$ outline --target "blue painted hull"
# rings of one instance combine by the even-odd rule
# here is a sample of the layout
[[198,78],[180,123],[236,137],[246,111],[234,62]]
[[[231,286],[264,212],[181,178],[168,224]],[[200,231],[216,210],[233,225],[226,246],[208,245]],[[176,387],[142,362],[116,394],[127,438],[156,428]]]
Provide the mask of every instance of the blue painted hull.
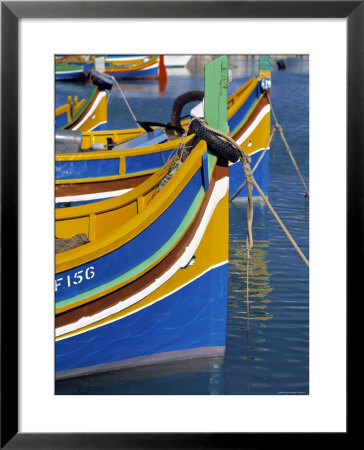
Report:
[[107,122],[104,122],[100,124],[90,130],[91,131],[103,131],[107,130]]
[[98,365],[98,371],[104,365],[117,367],[121,361],[133,360],[133,358],[145,357],[181,351],[188,357],[188,350],[205,349],[224,348],[226,336],[227,290],[227,279],[228,263],[210,270],[186,286],[149,306],[130,315],[110,323],[69,338],[56,342],[56,372],[73,371],[83,371],[87,368]]
[[55,77],[56,81],[74,80],[78,80],[83,78],[84,77],[84,73],[83,70],[79,70],[81,71],[71,72],[57,72],[55,73]]
[[[201,171],[198,171],[191,179],[187,185],[173,202],[171,206],[164,211],[159,217],[142,232],[122,246],[96,259],[92,263],[92,273],[89,277],[87,274],[90,269],[89,264],[84,264],[70,270],[59,273],[56,278],[57,286],[55,298],[57,308],[60,301],[80,295],[107,283],[112,282],[150,257],[168,241],[176,231],[180,223],[186,215],[191,204],[200,189],[202,182],[202,178]],[[80,283],[74,273],[82,273],[83,280]],[[149,243],[147,249],[145,243]]]
[[[119,158],[108,158],[110,159],[71,161],[56,161],[55,165],[56,169],[55,175],[57,180],[77,179],[82,178],[89,179],[112,176],[119,176],[120,162]],[[167,150],[167,151],[148,154],[131,156],[125,158],[126,174],[130,174],[142,172],[148,172],[156,170],[163,166],[167,162],[169,157],[173,150]]]
[[[67,113],[65,113],[57,116],[56,117],[55,124],[55,128],[59,128],[67,124],[68,122],[67,117]],[[107,122],[105,122],[98,125],[91,130],[89,131],[103,131],[107,130]],[[56,161],[56,168],[58,163]],[[57,168],[56,171],[57,173]]]
[[68,120],[67,113],[65,112],[61,114],[60,114],[55,117],[55,128],[59,128],[63,126],[68,124]]
[[[261,83],[259,83],[244,103],[234,115],[228,121],[230,132],[232,135],[239,128],[240,124],[253,107],[261,95],[262,94]],[[267,150],[262,160],[254,173],[254,177],[266,196],[268,196],[269,180],[269,164],[270,152]],[[229,195],[231,196],[235,193],[245,180],[245,177],[242,166],[240,161],[236,163],[229,165]],[[264,149],[251,155],[251,169],[253,169],[262,152]],[[246,199],[248,194],[246,184],[235,197],[237,199]],[[254,187],[253,192],[253,196],[260,197],[260,195]]]
[[246,100],[236,112],[228,121],[229,129],[232,136],[239,127],[241,123],[259,98],[262,93],[261,86],[259,82],[256,87],[249,96]]
[[117,79],[136,78],[157,77],[158,77],[159,70],[158,67],[153,67],[149,69],[142,70],[138,70],[127,72],[112,72],[108,72],[107,67],[106,68],[105,73],[114,77]]
[[[270,153],[268,149],[259,165],[253,174],[254,178],[266,196],[268,196],[269,184],[269,167]],[[239,160],[238,162],[229,166],[229,197],[233,196],[239,188],[245,182],[245,177],[241,162]],[[246,199],[248,195],[246,183],[235,198],[238,199]],[[251,156],[251,169],[253,170],[254,166],[264,150],[265,149],[256,153]],[[253,189],[253,197],[260,197],[260,195],[254,186]]]
[[[67,113],[64,113],[57,116],[56,115],[55,124],[55,128],[59,128],[63,126],[68,124]],[[107,122],[103,122],[98,125],[90,130],[91,131],[103,131],[107,130]],[[58,163],[56,161],[56,168]],[[73,162],[72,165],[74,164]],[[56,171],[57,173],[57,168]]]

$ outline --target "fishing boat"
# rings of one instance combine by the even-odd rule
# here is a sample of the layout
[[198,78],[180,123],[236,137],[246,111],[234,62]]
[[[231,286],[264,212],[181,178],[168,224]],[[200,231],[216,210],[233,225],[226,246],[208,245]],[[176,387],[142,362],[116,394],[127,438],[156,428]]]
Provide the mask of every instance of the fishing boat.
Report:
[[85,74],[82,66],[77,65],[73,64],[56,64],[55,69],[55,80],[58,81],[72,80],[76,80],[84,78]]
[[[102,57],[103,70],[101,69],[101,71],[108,75],[112,76],[118,79],[158,79],[160,71],[160,59],[158,55],[150,55],[134,59],[118,60]],[[100,70],[97,66],[97,58],[95,58],[95,67]]]
[[111,89],[114,82],[112,79],[97,72],[93,72],[90,78],[91,84],[90,88],[85,98],[79,100],[77,95],[73,97],[69,96],[67,103],[56,108],[55,113],[55,125],[56,129],[80,131],[90,131],[105,130],[107,126],[107,96],[106,91]]
[[[271,82],[270,59],[270,55],[265,55],[260,58],[258,76],[250,79],[245,84],[242,89],[244,93],[244,103],[239,106],[239,101],[234,101],[234,96],[229,104],[230,113],[229,120],[230,133],[233,138],[241,147],[245,154],[249,155],[255,179],[265,195],[268,196],[269,192],[270,131],[270,117],[271,113],[270,98]],[[237,163],[229,164],[230,182],[230,189],[231,196],[235,201],[246,200],[248,196],[247,187],[244,183],[244,172],[241,164]],[[252,194],[254,199],[262,199],[254,186]]]
[[[88,75],[93,69],[119,79],[158,79],[161,71],[161,64],[163,64],[162,71],[164,66],[164,59],[157,55],[57,55],[56,60],[56,67],[58,71],[65,70],[62,66],[72,65],[75,71],[81,71],[80,78],[82,74],[81,66],[84,70],[84,74]],[[56,80],[58,75],[56,71]]]
[[[208,144],[196,137],[201,126],[205,134],[210,132],[196,118],[190,123],[196,138],[191,151],[187,147],[139,186],[121,196],[91,204],[56,210],[56,238],[55,288],[56,340],[55,346],[56,380],[115,369],[137,367],[171,361],[224,355],[226,335],[228,239],[228,166],[220,138],[215,136],[215,144]],[[221,56],[205,66],[205,115],[211,128],[227,132],[227,100],[228,68],[227,57]],[[77,245],[72,249],[74,239]]]
[[64,62],[60,63],[56,63],[55,68],[55,81],[79,80],[84,79],[88,77],[91,71],[92,65],[88,64],[83,64],[69,63]]
[[[182,136],[187,128],[189,120],[179,120],[183,106],[189,102],[203,99],[203,91],[192,91],[177,98],[172,108],[171,119],[168,124],[139,122],[144,126],[135,129],[73,134],[73,152],[62,149],[62,153],[56,153],[56,202],[58,206],[65,206],[103,199],[118,195],[136,186],[165,163],[181,142]],[[270,110],[269,96],[270,92],[270,67],[269,56],[263,56],[260,61],[258,76],[251,78],[228,99],[228,117],[229,133],[239,144],[245,153],[251,157],[252,168],[259,162],[254,174],[255,178],[265,194],[268,195],[269,179],[269,156]],[[240,163],[230,164],[230,193],[238,192],[236,199],[247,199],[247,187],[239,189],[245,178]],[[192,113],[203,117],[202,108],[196,107]],[[252,196],[258,199],[259,195],[254,188]],[[60,133],[58,146],[62,147],[62,137]],[[72,136],[66,137],[66,141],[72,140]]]
[[[180,54],[175,55],[165,54],[164,57],[165,66],[171,68],[182,67],[186,67],[188,63],[192,57],[192,55],[178,55]],[[106,55],[105,57],[108,61],[119,62],[117,63],[128,61],[134,61],[139,59],[148,57],[150,55]]]

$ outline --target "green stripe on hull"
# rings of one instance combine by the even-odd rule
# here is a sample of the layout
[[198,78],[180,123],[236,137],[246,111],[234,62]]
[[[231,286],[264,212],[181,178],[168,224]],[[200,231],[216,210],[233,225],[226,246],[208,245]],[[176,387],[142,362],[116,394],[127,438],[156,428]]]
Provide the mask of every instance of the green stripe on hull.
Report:
[[255,100],[249,109],[244,116],[241,121],[230,134],[231,136],[238,130],[242,127],[242,125],[247,118],[255,108],[257,104],[260,100],[262,96],[259,97],[259,98]]
[[165,254],[171,250],[180,239],[192,223],[201,205],[204,195],[204,189],[202,186],[182,221],[175,232],[171,237],[159,250],[144,261],[135,267],[119,277],[84,293],[78,295],[72,298],[61,301],[56,304],[57,309],[58,308],[64,307],[83,300],[91,296],[96,295],[104,291],[114,287],[126,281],[131,278],[139,275],[146,269],[153,264]]
[[88,106],[90,101],[94,95],[97,89],[97,87],[96,86],[92,86],[89,90],[87,95],[85,98],[85,103],[82,108],[78,111],[76,115],[72,115],[71,121],[68,123],[67,123],[60,127],[62,129],[63,129],[70,126],[83,114],[85,110]]
[[77,71],[81,72],[83,71],[83,67],[82,66],[74,65],[64,65],[66,66],[61,65],[57,65],[56,67],[56,71],[57,73],[62,72],[66,72],[70,71],[74,72]]

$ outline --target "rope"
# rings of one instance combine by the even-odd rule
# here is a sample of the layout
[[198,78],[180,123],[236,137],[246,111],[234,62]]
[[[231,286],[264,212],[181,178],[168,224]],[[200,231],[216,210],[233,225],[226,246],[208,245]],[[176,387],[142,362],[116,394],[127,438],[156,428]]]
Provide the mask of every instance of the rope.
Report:
[[[309,267],[309,263],[307,259],[279,217],[270,203],[268,199],[264,194],[260,187],[255,180],[252,173],[250,166],[250,157],[244,153],[240,147],[235,140],[228,135],[205,125],[207,129],[209,129],[218,135],[225,137],[236,149],[240,151],[240,159],[242,163],[245,176],[248,188],[248,211],[247,213],[249,222],[253,218],[252,210],[252,204],[251,197],[249,199],[249,192],[251,189],[250,185],[252,184],[257,190],[270,210],[277,221],[296,250],[308,267]],[[251,248],[252,242],[252,237],[250,236],[251,230],[249,227],[251,227],[251,223],[248,222],[248,241],[247,246]]]
[[250,251],[248,248],[248,241],[247,243],[247,262],[246,273],[247,271],[246,280],[246,294],[247,312],[247,329],[249,329],[250,308],[249,293],[249,267],[250,255]]
[[111,76],[109,77],[112,78],[114,82],[114,84],[119,90],[128,108],[131,115],[132,115],[133,119],[136,123],[139,128],[141,128],[141,126],[138,122],[136,117],[133,112],[122,90],[116,80],[115,77]]
[[299,176],[306,193],[305,196],[309,198],[309,192],[304,180],[298,167],[285,137],[281,126],[278,122],[277,118],[274,112],[270,97],[269,95],[268,97],[273,117],[275,121],[275,127],[280,133],[283,142],[286,148],[288,154]]
[[[264,150],[261,154],[254,167],[252,170],[252,173],[254,173],[257,168],[262,160],[266,152],[270,146],[270,144],[274,136],[276,127],[274,127],[273,126],[272,131],[267,144]],[[232,201],[240,192],[244,187],[246,184],[246,180],[244,180],[244,181],[232,195],[229,199],[229,201]]]
[[294,240],[291,235],[288,231],[268,200],[259,186],[253,178],[253,183],[265,202],[272,213],[292,244],[301,257],[308,267],[309,267],[309,263],[307,259]]
[[174,151],[169,155],[167,162],[162,168],[161,172],[158,174],[162,175],[163,171],[166,171],[166,174],[159,184],[158,191],[160,191],[170,179],[172,176],[178,169],[185,160],[189,153],[192,146],[187,146],[185,142],[188,134],[190,123],[189,121],[187,128],[181,137],[181,141]]
[[[239,151],[240,155],[240,160],[242,164],[244,172],[245,178],[245,182],[247,185],[248,196],[247,209],[247,226],[246,249],[247,253],[246,284],[246,295],[247,309],[248,321],[249,319],[249,311],[250,307],[249,300],[249,268],[250,252],[253,246],[253,235],[252,231],[253,217],[253,201],[252,197],[253,185],[254,180],[252,172],[250,165],[250,157],[244,153],[238,144],[227,134],[214,129],[204,124],[205,127],[211,131],[225,138]],[[260,161],[258,161],[255,167],[256,168]],[[269,148],[269,142],[267,146]]]
[[247,238],[246,242],[248,254],[251,249],[252,249],[253,245],[252,227],[253,221],[253,202],[252,198],[253,184],[253,177],[249,162],[247,158],[241,157],[240,161],[241,161],[243,168],[247,185],[248,194],[247,211]]

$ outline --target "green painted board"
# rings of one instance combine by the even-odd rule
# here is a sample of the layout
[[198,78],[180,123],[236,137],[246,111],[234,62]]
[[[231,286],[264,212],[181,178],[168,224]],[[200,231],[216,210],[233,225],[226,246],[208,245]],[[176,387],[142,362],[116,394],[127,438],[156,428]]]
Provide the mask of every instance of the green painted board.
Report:
[[269,70],[271,69],[270,64],[270,55],[265,55],[261,57],[260,56],[259,65],[259,70]]
[[227,109],[229,73],[228,62],[228,57],[225,55],[217,58],[205,65],[204,74],[204,115],[209,126],[225,133],[228,133]]

